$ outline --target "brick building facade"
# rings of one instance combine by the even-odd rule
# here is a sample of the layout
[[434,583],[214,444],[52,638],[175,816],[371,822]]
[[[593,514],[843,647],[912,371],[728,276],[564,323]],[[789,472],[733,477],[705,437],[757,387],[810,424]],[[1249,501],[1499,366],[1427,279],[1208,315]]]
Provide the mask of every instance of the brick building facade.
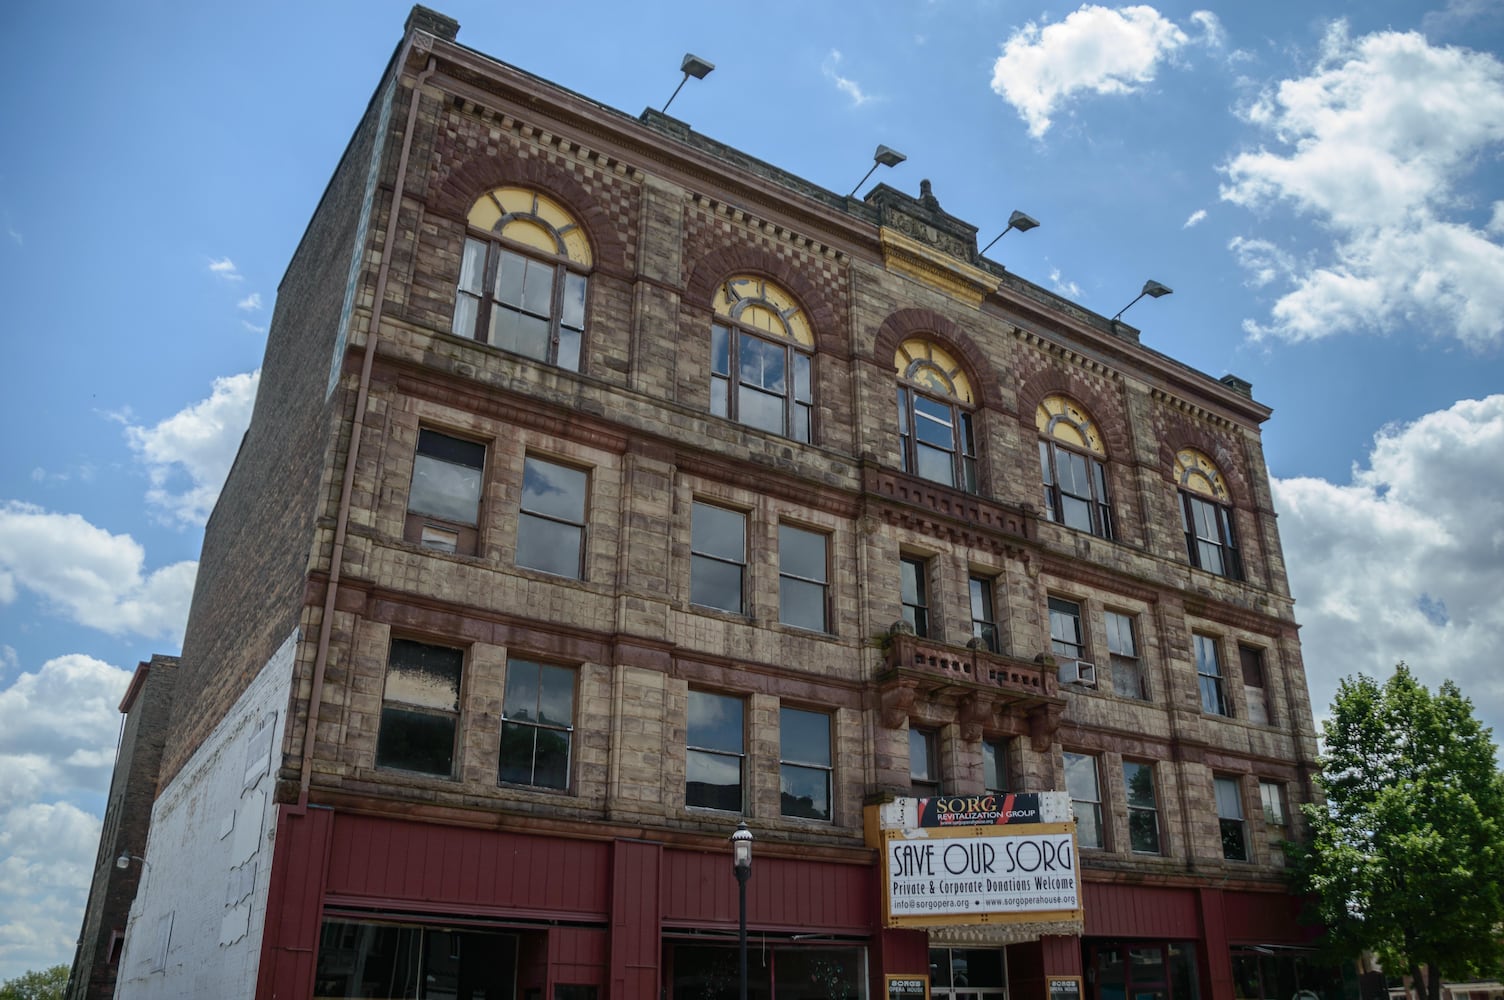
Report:
[[[1140,344],[1135,329],[1085,311],[977,254],[976,228],[944,212],[926,182],[918,198],[879,184],[862,199],[837,196],[650,112],[631,118],[456,44],[456,23],[418,7],[279,287],[253,422],[207,530],[146,857],[121,960],[118,996],[707,997],[725,995],[738,916],[726,838],[743,819],[757,838],[748,902],[755,996],[881,996],[894,976],[923,979],[934,998],[1155,995],[1173,1000],[1273,994],[1306,970],[1276,841],[1299,834],[1297,805],[1310,799],[1315,735],[1258,430],[1269,414],[1238,378],[1210,379]],[[904,927],[892,918],[877,812],[945,797],[1053,793],[1070,803],[1080,903],[1065,924],[983,918]]]

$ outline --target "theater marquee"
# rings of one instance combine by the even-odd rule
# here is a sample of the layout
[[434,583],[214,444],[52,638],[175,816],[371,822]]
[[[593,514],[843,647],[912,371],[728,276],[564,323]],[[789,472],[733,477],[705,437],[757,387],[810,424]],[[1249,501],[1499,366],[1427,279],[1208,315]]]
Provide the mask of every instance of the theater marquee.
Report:
[[1007,823],[999,826],[931,827],[882,830],[885,924],[896,927],[1025,922],[1081,921],[1082,917],[1080,883],[1073,823]]

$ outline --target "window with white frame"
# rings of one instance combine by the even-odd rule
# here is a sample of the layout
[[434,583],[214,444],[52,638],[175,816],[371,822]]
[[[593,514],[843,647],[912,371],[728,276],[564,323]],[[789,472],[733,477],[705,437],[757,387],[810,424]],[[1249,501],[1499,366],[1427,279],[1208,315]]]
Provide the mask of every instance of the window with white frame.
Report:
[[1072,802],[1073,811],[1077,825],[1077,841],[1082,848],[1102,849],[1105,845],[1102,817],[1102,809],[1097,756],[1087,754],[1063,752],[1067,790]]
[[1078,603],[1061,598],[1048,597],[1048,609],[1052,654],[1062,662],[1085,659],[1085,646],[1081,607]]
[[1149,697],[1147,681],[1139,655],[1134,618],[1130,615],[1107,610],[1104,615],[1114,692],[1119,696],[1147,701]]
[[1193,641],[1203,711],[1209,714],[1231,717],[1232,713],[1225,691],[1217,638],[1194,632]]
[[916,636],[925,637],[930,635],[927,574],[928,566],[926,559],[904,556],[900,561],[900,574],[902,613],[903,620],[911,626]]
[[974,575],[968,578],[973,637],[981,641],[982,647],[990,652],[997,653],[1001,652],[1001,643],[995,613],[992,582],[990,578]]
[[1240,780],[1234,777],[1214,777],[1215,794],[1224,860],[1249,861],[1248,846]]

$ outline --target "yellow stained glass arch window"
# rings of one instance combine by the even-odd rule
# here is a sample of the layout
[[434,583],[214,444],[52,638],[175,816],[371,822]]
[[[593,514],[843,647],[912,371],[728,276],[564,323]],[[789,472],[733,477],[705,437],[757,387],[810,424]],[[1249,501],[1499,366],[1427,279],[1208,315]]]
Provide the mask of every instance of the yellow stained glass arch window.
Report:
[[1178,496],[1189,561],[1193,566],[1220,575],[1240,580],[1243,574],[1229,491],[1215,462],[1199,450],[1187,447],[1177,451],[1173,466],[1173,475],[1179,491]]
[[928,479],[975,493],[978,485],[976,440],[972,409],[974,401],[971,381],[957,358],[943,347],[926,338],[911,338],[901,343],[895,351],[894,364],[898,379],[897,394],[902,469]]
[[735,274],[718,284],[712,303],[714,315],[711,334],[711,412],[756,428],[805,442],[812,440],[814,334],[804,311],[792,294],[770,280],[750,274]]
[[1054,394],[1045,398],[1035,410],[1036,428],[1040,435],[1039,446],[1046,516],[1069,527],[1112,539],[1115,534],[1102,435],[1094,420],[1079,404],[1064,395]]
[[588,272],[593,262],[590,243],[578,221],[556,201],[542,193],[519,187],[499,187],[483,194],[471,207],[466,219],[471,231],[463,247],[452,328],[455,334],[480,340],[502,349],[571,370],[578,370],[584,341]]

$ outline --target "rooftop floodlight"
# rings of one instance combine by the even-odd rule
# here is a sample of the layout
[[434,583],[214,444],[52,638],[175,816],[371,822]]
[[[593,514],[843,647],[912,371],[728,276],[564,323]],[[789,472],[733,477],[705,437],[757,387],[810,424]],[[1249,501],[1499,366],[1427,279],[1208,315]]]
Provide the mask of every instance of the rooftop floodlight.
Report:
[[1020,211],[1015,210],[1010,214],[1006,228],[983,248],[980,253],[984,254],[999,240],[1010,231],[1017,230],[1021,232],[1026,232],[1039,226],[1039,221]]
[[1112,318],[1112,322],[1117,322],[1125,311],[1146,295],[1156,299],[1171,294],[1174,290],[1159,282],[1151,279],[1146,281],[1139,295],[1126,306],[1121,309]]
[[661,110],[666,113],[668,107],[691,76],[697,79],[702,79],[715,69],[714,64],[690,53],[686,53],[682,59],[681,70],[684,75],[679,84]]
[[852,190],[848,197],[854,196],[859,188],[867,181],[878,166],[894,167],[903,162],[907,159],[906,155],[885,145],[880,144],[876,148],[873,158],[873,165]]

